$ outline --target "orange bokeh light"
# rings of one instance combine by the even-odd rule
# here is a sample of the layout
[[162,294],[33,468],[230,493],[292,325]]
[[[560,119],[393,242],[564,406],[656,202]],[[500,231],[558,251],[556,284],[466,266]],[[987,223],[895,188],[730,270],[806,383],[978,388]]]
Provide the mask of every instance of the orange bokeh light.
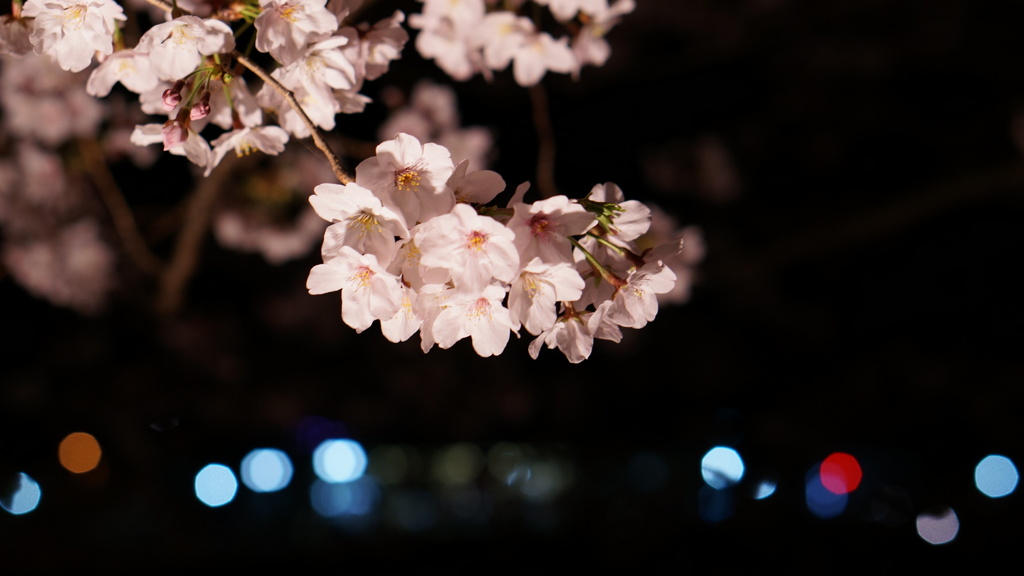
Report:
[[73,473],[84,473],[95,469],[99,463],[102,452],[96,439],[88,433],[76,432],[65,437],[60,443],[58,453],[61,465]]

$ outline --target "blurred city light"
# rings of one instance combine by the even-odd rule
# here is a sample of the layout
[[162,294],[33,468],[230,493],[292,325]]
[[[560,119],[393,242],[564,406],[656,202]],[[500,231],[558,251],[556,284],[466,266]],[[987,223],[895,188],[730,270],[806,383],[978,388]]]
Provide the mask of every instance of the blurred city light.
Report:
[[251,491],[263,493],[274,492],[285,488],[289,483],[293,474],[293,466],[288,456],[282,451],[275,449],[256,449],[251,451],[242,459],[240,472],[242,481]]
[[855,490],[860,484],[862,477],[862,470],[856,458],[849,454],[836,452],[830,455],[821,463],[820,468],[821,484],[830,491],[836,494],[847,494]]
[[365,451],[361,444],[353,440],[347,439],[331,439],[323,441],[313,452],[313,466],[315,474],[325,482],[336,483],[350,482],[362,477],[366,470],[368,463],[368,459]]
[[524,450],[520,445],[508,442],[500,442],[491,447],[487,455],[487,467],[490,474],[507,486],[512,486],[529,479],[531,473],[528,459]]
[[73,473],[85,473],[94,469],[98,466],[101,456],[101,449],[98,442],[91,434],[79,432],[68,434],[59,444],[58,453],[59,460],[62,466]]
[[11,494],[6,494],[0,495],[0,507],[12,514],[17,515],[25,514],[34,511],[39,504],[41,497],[41,490],[37,482],[25,473],[19,473],[18,478],[17,486]]
[[975,484],[982,493],[992,498],[999,498],[1011,494],[1016,488],[1019,478],[1018,470],[1009,458],[999,455],[989,455],[982,459],[975,468]]
[[319,515],[328,518],[336,518],[346,516],[364,516],[369,514],[375,509],[381,498],[381,491],[376,479],[370,476],[363,476],[352,481],[343,483],[330,482],[319,479],[313,482],[310,488],[310,501],[313,508]]
[[837,493],[827,488],[822,482],[822,475],[820,471],[820,465],[815,465],[808,473],[805,478],[805,502],[810,512],[819,518],[826,519],[838,516],[844,512],[848,501],[848,495],[844,493]]
[[436,453],[432,461],[432,469],[434,477],[443,484],[465,484],[474,481],[484,468],[484,458],[482,452],[476,445],[468,443],[459,443],[443,449]]
[[237,493],[238,483],[234,473],[228,467],[221,464],[208,464],[196,475],[194,485],[197,498],[206,505],[212,507],[222,506],[232,501]]
[[713,448],[706,453],[701,462],[702,475],[705,482],[713,488],[721,490],[729,487],[739,482],[743,477],[745,466],[739,454],[732,448],[719,446]]
[[758,482],[753,493],[753,498],[757,500],[765,499],[773,495],[777,487],[776,481],[771,479],[765,479]]
[[949,542],[956,538],[959,528],[959,521],[954,511],[950,507],[944,511],[936,515],[930,514],[921,514],[917,517],[916,522],[917,531],[920,537],[931,544],[936,545],[944,544]]

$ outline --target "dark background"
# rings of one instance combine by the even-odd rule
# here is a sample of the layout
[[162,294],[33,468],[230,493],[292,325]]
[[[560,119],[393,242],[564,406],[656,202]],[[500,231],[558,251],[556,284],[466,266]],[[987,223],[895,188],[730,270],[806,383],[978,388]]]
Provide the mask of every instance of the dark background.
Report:
[[[556,350],[528,358],[529,337],[513,340],[500,358],[477,358],[467,342],[423,355],[417,339],[395,346],[375,327],[358,336],[340,321],[338,295],[308,296],[303,284],[318,255],[279,267],[208,242],[181,312],[168,319],[151,312],[152,286],[139,279],[125,281],[104,313],[88,318],[33,298],[6,277],[0,284],[0,316],[5,337],[0,366],[0,472],[30,474],[44,490],[38,510],[23,516],[0,514],[0,551],[15,572],[65,571],[90,566],[106,572],[256,567],[367,572],[446,569],[523,572],[534,569],[622,565],[643,573],[683,569],[745,574],[774,567],[788,573],[898,572],[990,565],[1022,537],[1020,494],[989,500],[973,487],[973,467],[987,453],[1021,459],[1020,258],[1023,172],[1013,122],[1024,109],[1024,7],[1011,1],[638,0],[638,9],[609,34],[614,53],[605,68],[585,68],[579,81],[548,75],[545,82],[557,144],[556,179],[560,192],[580,198],[596,183],[617,182],[629,197],[653,203],[704,232],[708,250],[689,304],[662,308],[656,320],[618,345],[599,341],[587,362],[570,366]],[[318,517],[308,503],[311,466],[295,430],[307,416],[327,417],[369,449],[388,443],[410,444],[427,456],[452,442],[472,442],[485,451],[499,441],[524,442],[573,470],[573,483],[549,503],[502,499],[486,470],[476,484],[490,511],[471,523],[447,512],[441,492],[424,473],[401,487],[436,497],[437,523],[418,532],[402,531],[380,513],[360,528]],[[464,124],[492,126],[497,136],[495,169],[511,184],[534,179],[536,144],[528,95],[505,74],[457,84]],[[261,496],[244,489],[224,508],[208,509],[192,495],[192,476],[208,462],[237,465],[249,449],[273,446],[290,453],[297,473],[285,492]],[[820,520],[804,506],[803,476],[833,450],[856,455],[865,478],[840,517]],[[718,443],[735,447],[748,463],[748,476],[732,493],[733,515],[717,523],[700,519],[700,457]],[[101,468],[79,477],[61,469],[55,455],[59,440],[74,430],[93,433],[105,451]],[[962,523],[956,541],[936,547],[917,537],[914,518],[952,506]],[[444,82],[444,74],[416,57],[411,43],[388,75],[366,87],[371,96],[385,84],[407,88],[424,75]],[[341,118],[339,131],[368,141],[386,112],[376,103],[361,117]],[[643,454],[654,454],[669,471],[665,483],[648,490],[630,467]],[[735,186],[708,185],[707,142],[725,152]],[[761,476],[778,479],[777,493],[760,502],[747,495]],[[172,158],[158,167],[181,171]]]

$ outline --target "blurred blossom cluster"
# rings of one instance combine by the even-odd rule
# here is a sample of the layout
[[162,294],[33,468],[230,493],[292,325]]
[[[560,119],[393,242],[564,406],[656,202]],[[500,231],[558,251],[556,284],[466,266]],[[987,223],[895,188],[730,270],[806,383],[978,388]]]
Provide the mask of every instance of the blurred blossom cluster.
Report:
[[[363,93],[366,83],[386,74],[410,40],[406,14],[399,9],[376,21],[361,21],[363,2],[348,0],[242,0],[230,3],[138,1],[125,8],[113,0],[16,0],[0,23],[2,123],[0,174],[0,217],[3,265],[13,279],[37,296],[88,313],[99,311],[117,283],[118,257],[127,255],[137,269],[159,276],[163,294],[181,290],[207,225],[222,248],[257,253],[274,265],[306,256],[320,242],[323,263],[311,269],[307,287],[312,294],[341,291],[343,321],[360,332],[378,320],[387,339],[398,342],[420,333],[423,352],[468,338],[481,357],[502,353],[511,335],[532,334],[531,356],[544,347],[559,348],[574,364],[590,356],[594,339],[621,340],[621,328],[641,328],[656,317],[659,302],[685,302],[703,247],[697,228],[680,229],[667,214],[625,197],[615,183],[597,184],[584,199],[553,195],[527,203],[528,181],[517,186],[506,204],[493,203],[506,190],[505,179],[487,168],[497,148],[493,131],[484,126],[462,126],[454,89],[428,79],[417,82],[407,97],[394,88],[381,90],[391,115],[376,129],[381,145],[364,144],[346,158],[359,162],[351,176],[334,150],[343,141],[335,116],[361,113],[372,100]],[[548,71],[578,76],[583,65],[604,65],[611,52],[604,35],[635,8],[632,0],[539,0],[531,2],[423,0],[421,10],[407,18],[418,51],[458,82],[478,73],[489,79],[507,67],[520,86],[536,86]],[[183,229],[167,263],[142,232],[110,166],[122,164],[142,173],[155,168],[154,144],[194,165],[183,179],[197,182],[193,195],[170,221]],[[240,159],[231,187],[223,180],[202,184],[230,156]],[[312,146],[289,148],[289,140],[312,138]]]

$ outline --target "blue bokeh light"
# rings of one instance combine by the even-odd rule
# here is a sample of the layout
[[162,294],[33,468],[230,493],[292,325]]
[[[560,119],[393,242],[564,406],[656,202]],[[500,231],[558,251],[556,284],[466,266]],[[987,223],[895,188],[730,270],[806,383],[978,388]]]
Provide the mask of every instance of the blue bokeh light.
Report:
[[313,466],[315,474],[325,482],[334,483],[341,483],[354,481],[363,476],[367,468],[368,460],[365,450],[358,442],[348,439],[330,439],[322,442],[315,450],[313,454]]
[[321,517],[332,518],[358,516],[365,516],[374,511],[381,499],[381,489],[376,479],[370,476],[363,476],[350,482],[340,483],[334,483],[321,480],[314,481],[310,488],[310,501],[313,508]]
[[701,464],[702,475],[705,482],[713,488],[720,490],[733,486],[741,480],[744,474],[745,467],[741,457],[734,449],[722,446],[717,446],[708,451],[703,458]]
[[845,511],[849,498],[847,493],[836,494],[822,484],[820,470],[820,465],[815,465],[808,473],[805,479],[805,502],[810,512],[819,518],[826,519],[835,517],[840,515]]
[[240,469],[242,482],[251,490],[255,492],[265,493],[279,491],[288,485],[292,477],[294,469],[290,459],[284,452],[276,449],[254,449],[243,458]]
[[982,493],[991,498],[999,498],[1009,495],[1016,489],[1019,479],[1019,474],[1014,464],[1009,458],[999,455],[989,455],[981,460],[975,469],[975,484]]
[[206,505],[212,507],[222,506],[232,501],[237,493],[238,483],[234,473],[228,467],[221,464],[209,464],[196,475],[194,485],[197,498]]
[[759,481],[753,493],[753,498],[757,500],[763,500],[773,495],[777,487],[776,481],[772,479],[766,479]]
[[19,473],[18,482],[18,486],[9,497],[0,497],[0,507],[12,514],[19,515],[25,514],[34,511],[39,504],[41,497],[41,489],[36,481],[24,473]]

